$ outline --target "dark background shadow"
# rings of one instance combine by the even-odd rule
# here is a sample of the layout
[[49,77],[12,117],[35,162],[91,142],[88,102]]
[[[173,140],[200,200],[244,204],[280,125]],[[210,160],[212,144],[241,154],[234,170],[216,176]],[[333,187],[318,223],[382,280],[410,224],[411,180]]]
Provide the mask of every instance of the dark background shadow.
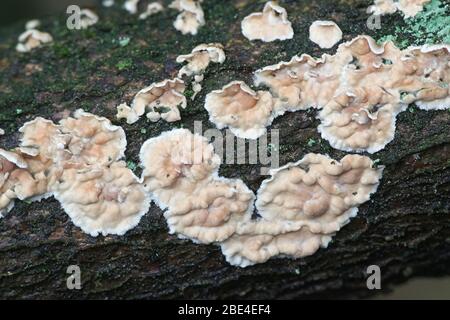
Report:
[[61,14],[66,12],[66,8],[70,5],[78,5],[82,7],[87,7],[94,8],[101,5],[101,0],[1,0],[0,5],[0,26],[5,26],[13,23],[19,20],[23,20],[36,19],[55,14]]

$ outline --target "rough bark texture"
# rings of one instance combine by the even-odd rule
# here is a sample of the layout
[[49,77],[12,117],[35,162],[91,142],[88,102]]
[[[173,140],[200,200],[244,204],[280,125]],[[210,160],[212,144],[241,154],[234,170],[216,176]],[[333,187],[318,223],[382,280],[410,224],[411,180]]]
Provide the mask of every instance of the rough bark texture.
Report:
[[[337,298],[369,296],[375,292],[366,289],[366,268],[373,263],[381,266],[383,290],[412,276],[450,274],[450,111],[421,111],[411,106],[399,116],[395,140],[382,151],[370,157],[386,166],[380,188],[370,201],[361,206],[358,216],[338,233],[328,248],[319,250],[314,256],[299,260],[275,259],[263,264],[244,269],[228,266],[216,245],[197,245],[168,234],[162,212],[154,204],[138,226],[122,237],[114,236],[92,238],[73,225],[56,200],[51,198],[38,203],[16,202],[16,206],[0,223],[0,299],[27,298]],[[294,26],[295,36],[293,40],[273,43],[249,42],[240,34],[240,22],[244,16],[262,8],[264,1],[238,0],[234,1],[206,0],[203,5],[207,22],[196,37],[181,35],[171,27],[177,11],[169,10],[142,22],[119,8],[99,9],[100,23],[84,31],[70,31],[65,26],[65,16],[46,18],[40,30],[51,32],[56,42],[27,54],[19,54],[14,49],[17,37],[23,30],[22,23],[0,30],[0,125],[7,133],[0,138],[0,146],[8,148],[17,145],[17,127],[39,115],[56,121],[79,108],[110,118],[126,130],[128,142],[127,160],[136,163],[139,148],[145,140],[171,128],[181,126],[192,129],[194,120],[203,120],[203,128],[213,127],[203,107],[205,94],[235,79],[251,82],[251,73],[257,68],[288,59],[296,53],[308,53],[318,56],[323,52],[307,40],[307,30],[313,20],[327,18],[339,22],[347,40],[363,33],[380,36],[402,22],[400,15],[383,18],[383,29],[376,34],[367,29],[365,10],[371,1],[328,1],[324,0],[282,1]],[[173,124],[162,122],[152,124],[143,119],[131,126],[115,120],[115,105],[131,99],[138,90],[152,82],[175,76],[178,66],[175,62],[176,55],[190,52],[194,45],[204,42],[222,42],[225,46],[227,61],[222,65],[212,65],[205,74],[204,89],[182,114],[183,121]],[[339,160],[345,153],[334,150],[317,133],[316,111],[287,113],[275,121],[272,127],[280,129],[280,165],[297,160],[309,152],[327,153]],[[258,165],[222,165],[222,176],[242,178],[255,192],[264,178],[259,175]],[[82,269],[82,290],[66,289],[67,266],[77,264]],[[122,47],[118,41],[120,37],[130,37],[130,42]]]

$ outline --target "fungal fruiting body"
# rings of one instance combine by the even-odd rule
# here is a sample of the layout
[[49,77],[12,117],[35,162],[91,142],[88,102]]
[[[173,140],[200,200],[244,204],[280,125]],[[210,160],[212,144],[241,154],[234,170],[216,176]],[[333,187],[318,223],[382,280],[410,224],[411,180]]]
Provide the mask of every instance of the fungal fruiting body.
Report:
[[14,199],[35,201],[54,194],[75,224],[92,236],[112,234],[123,234],[128,230],[136,226],[142,216],[148,209],[150,202],[146,193],[138,178],[133,173],[120,159],[124,156],[126,145],[125,133],[122,128],[112,125],[108,119],[85,112],[80,109],[75,112],[73,117],[66,118],[55,124],[49,120],[38,118],[24,124],[19,130],[21,134],[19,147],[12,151],[0,151],[0,213],[5,213],[11,209]]
[[103,6],[108,8],[113,6],[115,2],[114,0],[103,0],[102,3]]
[[178,71],[178,77],[181,78],[184,76],[193,77],[192,87],[194,94],[191,99],[194,100],[196,95],[201,91],[202,87],[200,83],[205,79],[203,74],[211,62],[222,64],[226,58],[223,46],[219,43],[211,43],[209,44],[201,44],[195,47],[190,54],[177,56],[176,62],[181,63],[187,63]]
[[185,109],[187,105],[187,100],[183,93],[185,89],[185,83],[180,79],[176,78],[172,80],[167,79],[161,82],[155,83],[139,91],[134,98],[131,107],[125,104],[118,105],[118,112],[116,116],[119,119],[124,118],[131,124],[137,121],[144,113],[150,121],[155,122],[162,118],[163,119],[168,122],[173,122],[181,119],[179,107]]
[[261,91],[255,92],[243,82],[239,81],[233,81],[225,86],[220,90],[213,91],[206,96],[205,103],[205,108],[208,112],[210,116],[210,120],[220,129],[227,127],[238,137],[242,138],[255,139],[265,134],[266,128],[271,122],[273,118],[274,100],[269,92],[265,91]]
[[302,160],[271,171],[271,177],[263,182],[257,194],[256,207],[261,218],[240,229],[237,233],[221,244],[222,251],[229,263],[243,267],[257,263],[262,263],[275,256],[299,258],[313,254],[321,247],[326,247],[334,234],[350,221],[357,214],[359,205],[369,200],[371,194],[376,191],[382,174],[382,168],[374,168],[373,163],[369,158],[357,155],[347,155],[340,162],[323,155],[315,154],[308,154]]
[[342,31],[336,23],[332,21],[323,21],[320,20],[313,22],[309,29],[309,36],[310,40],[318,45],[322,48],[328,49],[331,48],[342,39]]
[[47,196],[47,186],[48,182],[46,174],[48,167],[48,161],[43,161],[41,166],[38,158],[35,164],[30,157],[25,156],[18,150],[7,151],[0,148],[0,218],[14,207],[14,199],[35,201]]
[[195,35],[198,33],[198,29],[205,24],[204,13],[200,3],[204,0],[174,0],[168,7],[178,10],[180,12],[173,24],[176,30],[180,31],[183,34],[188,34]]
[[40,20],[36,19],[31,20],[27,21],[26,26],[25,24],[25,29],[28,30],[35,29],[39,28],[41,24]]
[[126,166],[125,162],[119,161],[107,166],[99,167],[95,166],[82,169],[66,169],[59,178],[54,193],[55,197],[60,203],[75,225],[79,227],[85,232],[93,236],[112,234],[122,235],[127,231],[135,227],[139,222],[142,216],[148,211],[150,202],[144,189],[135,175]]
[[291,23],[288,19],[287,13],[285,9],[272,1],[268,1],[265,5],[262,12],[253,13],[244,18],[241,23],[241,29],[244,36],[250,40],[260,40],[265,42],[269,42],[277,40],[283,40],[292,39],[294,34]]
[[29,29],[21,34],[18,39],[18,43],[15,49],[19,52],[28,52],[43,45],[43,44],[52,42],[53,40],[52,36],[48,33],[42,32],[35,29]]
[[89,9],[82,9],[80,12],[80,17],[79,19],[80,25],[79,25],[81,29],[85,29],[97,23],[99,19],[98,15],[96,13]]
[[373,14],[378,15],[392,14],[399,10],[404,14],[405,18],[410,18],[415,17],[418,13],[422,11],[425,4],[429,3],[432,0],[375,0],[373,5],[368,8],[368,12]]
[[140,0],[126,0],[124,3],[123,8],[131,14],[136,14],[138,10],[138,5]]
[[185,55],[181,55],[176,58],[177,63],[187,63],[180,70],[178,74],[180,78],[185,75],[189,77],[195,75],[203,74],[204,72],[211,62],[216,63],[222,64],[226,58],[225,54],[223,50],[223,46],[219,43],[211,43],[209,44],[201,44],[195,47],[190,54]]
[[380,46],[369,36],[359,36],[351,41],[340,45],[335,55],[323,55],[321,59],[315,59],[308,55],[295,56],[289,61],[266,67],[255,72],[255,84],[268,86],[277,103],[278,114],[288,111],[304,110],[311,107],[321,109],[318,116],[321,121],[319,128],[323,138],[329,141],[334,148],[347,151],[367,151],[372,153],[383,149],[394,137],[396,115],[405,109],[408,104],[415,103],[424,110],[449,108],[450,50],[449,45],[427,45],[400,50],[391,42],[387,42]]
[[264,262],[273,257],[284,256],[296,258],[311,255],[321,247],[326,247],[333,235],[353,217],[357,214],[359,205],[369,200],[371,194],[376,191],[382,174],[383,167],[376,168],[371,160],[365,156],[353,155],[345,156],[340,162],[320,154],[308,154],[301,160],[270,172],[271,177],[263,182],[258,192],[256,207],[260,217],[252,218],[255,197],[253,193],[241,180],[218,177],[220,160],[206,139],[185,129],[174,129],[146,141],[140,150],[140,159],[143,170],[141,179],[145,189],[159,207],[166,210],[164,214],[171,233],[175,233],[181,238],[187,238],[197,243],[214,243],[220,245],[228,263],[242,267]]
[[39,117],[25,124],[19,130],[22,134],[21,141],[19,148],[22,152],[34,156],[40,155],[54,160],[59,165],[90,165],[95,164],[106,165],[123,157],[126,146],[126,138],[123,129],[117,126],[112,125],[108,119],[96,116],[79,109],[74,114],[74,118],[68,118],[61,120],[60,124],[56,125],[51,121]]
[[147,5],[145,12],[144,12],[139,15],[139,19],[144,20],[142,19],[147,19],[148,17],[160,12],[164,10],[164,7],[158,2],[152,2]]
[[167,209],[164,213],[171,233],[177,233],[180,237],[189,238],[196,242],[210,243],[224,240],[234,233],[239,221],[250,219],[253,206],[254,195],[241,180],[220,178],[217,173],[220,162],[220,158],[214,152],[213,146],[207,142],[206,138],[185,129],[176,129],[165,133],[158,137],[147,140],[141,148],[140,159],[143,167],[142,180],[145,188],[151,195],[153,200],[163,209]]

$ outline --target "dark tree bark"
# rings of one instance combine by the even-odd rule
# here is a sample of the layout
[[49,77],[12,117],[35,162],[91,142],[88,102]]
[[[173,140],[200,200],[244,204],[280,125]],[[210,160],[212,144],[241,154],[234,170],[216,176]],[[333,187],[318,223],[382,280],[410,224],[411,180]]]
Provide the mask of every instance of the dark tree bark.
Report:
[[[0,299],[27,298],[306,298],[351,298],[368,296],[374,293],[366,288],[366,268],[373,263],[381,267],[383,292],[391,285],[417,275],[450,275],[450,113],[446,111],[421,111],[411,105],[398,119],[395,140],[382,151],[370,156],[386,166],[378,192],[360,208],[359,214],[335,236],[330,246],[305,259],[273,259],[266,263],[243,269],[233,267],[226,263],[218,247],[211,245],[198,245],[169,235],[161,210],[153,205],[137,227],[124,236],[90,237],[75,227],[54,198],[35,203],[17,202],[13,210],[0,221]],[[308,1],[282,1],[294,26],[295,36],[293,40],[269,43],[249,42],[240,34],[240,22],[248,13],[261,10],[264,1],[238,0],[234,1],[206,0],[203,5],[207,22],[196,37],[182,35],[173,29],[172,23],[177,13],[171,9],[142,22],[119,8],[99,9],[100,23],[84,31],[66,30],[64,16],[44,18],[41,30],[50,32],[56,41],[28,54],[19,54],[14,49],[17,37],[23,30],[22,23],[0,30],[0,128],[5,129],[6,135],[0,137],[0,146],[7,148],[17,145],[18,127],[39,115],[57,121],[79,107],[107,117],[126,130],[128,142],[127,161],[137,162],[139,148],[145,140],[173,127],[183,126],[192,129],[194,120],[202,120],[204,129],[213,127],[203,106],[205,94],[235,79],[245,80],[250,85],[252,72],[258,68],[285,60],[298,53],[309,53],[317,56],[323,53],[307,39],[307,30],[312,21],[325,18],[337,21],[348,40],[363,33],[379,37],[403,22],[399,14],[383,18],[384,28],[376,34],[367,29],[365,10],[371,1]],[[228,58],[223,65],[211,65],[206,72],[203,91],[182,113],[182,122],[173,124],[147,122],[143,119],[131,126],[115,120],[115,108],[119,103],[130,100],[137,91],[150,83],[175,76],[177,71],[176,56],[190,51],[197,43],[222,42]],[[285,114],[270,127],[280,129],[280,164],[298,160],[308,152],[327,153],[338,160],[346,154],[333,149],[319,137],[315,110]],[[255,192],[264,178],[258,174],[259,165],[222,165],[221,174],[227,177],[242,178]],[[82,272],[82,290],[66,289],[66,267],[79,264]],[[118,43],[120,37],[130,37],[128,45]]]

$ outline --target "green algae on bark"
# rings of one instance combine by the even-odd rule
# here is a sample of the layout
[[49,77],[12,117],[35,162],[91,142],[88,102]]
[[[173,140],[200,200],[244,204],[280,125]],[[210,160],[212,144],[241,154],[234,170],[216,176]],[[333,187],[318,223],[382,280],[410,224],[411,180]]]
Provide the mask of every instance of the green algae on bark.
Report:
[[419,46],[425,44],[430,44],[445,43],[450,44],[450,5],[440,0],[433,0],[424,6],[424,10],[418,13],[415,17],[405,18],[403,23],[401,23],[395,27],[392,34],[385,35],[379,38],[378,42],[381,43],[389,40],[393,41],[396,45],[402,49],[412,45]]

